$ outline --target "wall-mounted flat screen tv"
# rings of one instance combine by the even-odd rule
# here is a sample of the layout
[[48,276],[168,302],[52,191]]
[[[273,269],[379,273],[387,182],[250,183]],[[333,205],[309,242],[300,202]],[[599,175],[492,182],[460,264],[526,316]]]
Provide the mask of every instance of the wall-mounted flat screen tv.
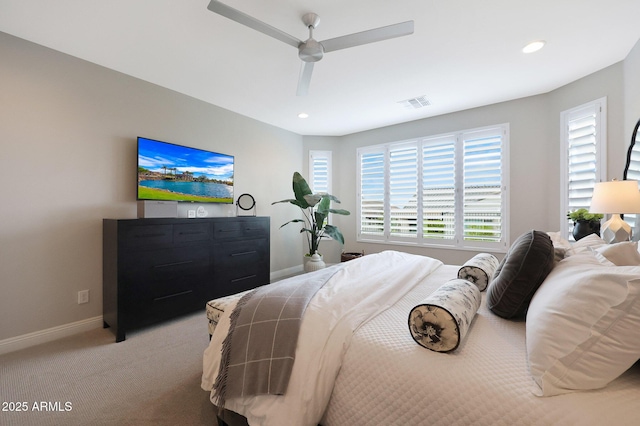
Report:
[[140,137],[137,137],[137,146],[138,180],[137,193],[137,200],[154,200],[207,203],[233,203],[234,163],[233,156]]

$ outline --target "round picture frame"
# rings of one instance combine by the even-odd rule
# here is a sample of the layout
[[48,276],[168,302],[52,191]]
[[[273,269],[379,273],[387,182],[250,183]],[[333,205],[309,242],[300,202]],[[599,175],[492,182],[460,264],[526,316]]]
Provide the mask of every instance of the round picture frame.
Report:
[[236,208],[244,211],[248,211],[253,210],[253,216],[255,216],[255,209],[256,203],[254,197],[247,193],[245,193],[240,195],[236,201]]

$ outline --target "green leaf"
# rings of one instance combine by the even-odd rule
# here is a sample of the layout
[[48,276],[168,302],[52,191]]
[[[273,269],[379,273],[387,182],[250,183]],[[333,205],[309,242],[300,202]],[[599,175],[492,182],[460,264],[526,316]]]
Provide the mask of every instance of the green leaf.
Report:
[[323,227],[326,217],[326,215],[322,212],[318,210],[314,214],[315,222],[318,229],[319,230],[321,230]]
[[295,172],[293,176],[293,189],[295,196],[296,200],[298,201],[301,208],[306,208],[310,207],[310,206],[305,199],[305,195],[311,195],[312,192],[307,183],[300,173]]
[[284,200],[283,200],[272,202],[272,205],[280,203],[293,203],[298,201],[294,199],[286,199]]
[[342,234],[337,227],[336,227],[332,225],[326,225],[325,228],[325,233],[335,240],[339,242],[343,245],[344,243],[344,238]]
[[275,201],[277,202],[272,202],[272,205],[280,203],[288,203],[292,204],[301,208],[307,208],[308,206],[304,205],[306,206],[301,205],[299,201],[295,199],[284,199],[286,200]]
[[323,197],[330,199],[330,201],[334,201],[335,202],[340,203],[340,201],[336,196],[326,193],[322,193]]
[[330,209],[329,212],[330,213],[342,215],[350,215],[350,213],[348,210],[340,209]]
[[287,222],[280,226],[281,229],[283,227],[290,223],[304,222],[304,220],[302,219],[294,219],[292,220]]
[[329,212],[330,204],[331,201],[329,197],[323,196],[319,204],[318,203],[317,211],[321,213],[326,216]]
[[305,200],[311,208],[312,207],[314,206],[323,199],[322,198],[319,194],[312,194],[310,195],[305,195],[304,198]]

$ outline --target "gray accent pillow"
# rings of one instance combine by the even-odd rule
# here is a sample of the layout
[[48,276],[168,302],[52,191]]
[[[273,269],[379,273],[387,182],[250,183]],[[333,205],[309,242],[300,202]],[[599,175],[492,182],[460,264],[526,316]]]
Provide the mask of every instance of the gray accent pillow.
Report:
[[512,245],[496,271],[494,277],[487,289],[487,307],[498,316],[509,319],[517,319],[524,318],[532,298],[538,288],[552,269],[554,265],[554,249],[552,241],[546,232],[531,230],[521,235]]

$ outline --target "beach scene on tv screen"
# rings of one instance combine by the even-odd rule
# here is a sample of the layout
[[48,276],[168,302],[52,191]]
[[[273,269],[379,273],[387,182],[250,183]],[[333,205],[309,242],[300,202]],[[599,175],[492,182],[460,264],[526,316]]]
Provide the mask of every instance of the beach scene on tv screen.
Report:
[[158,200],[233,203],[233,156],[226,155],[157,141],[138,138],[138,199],[145,200]]

